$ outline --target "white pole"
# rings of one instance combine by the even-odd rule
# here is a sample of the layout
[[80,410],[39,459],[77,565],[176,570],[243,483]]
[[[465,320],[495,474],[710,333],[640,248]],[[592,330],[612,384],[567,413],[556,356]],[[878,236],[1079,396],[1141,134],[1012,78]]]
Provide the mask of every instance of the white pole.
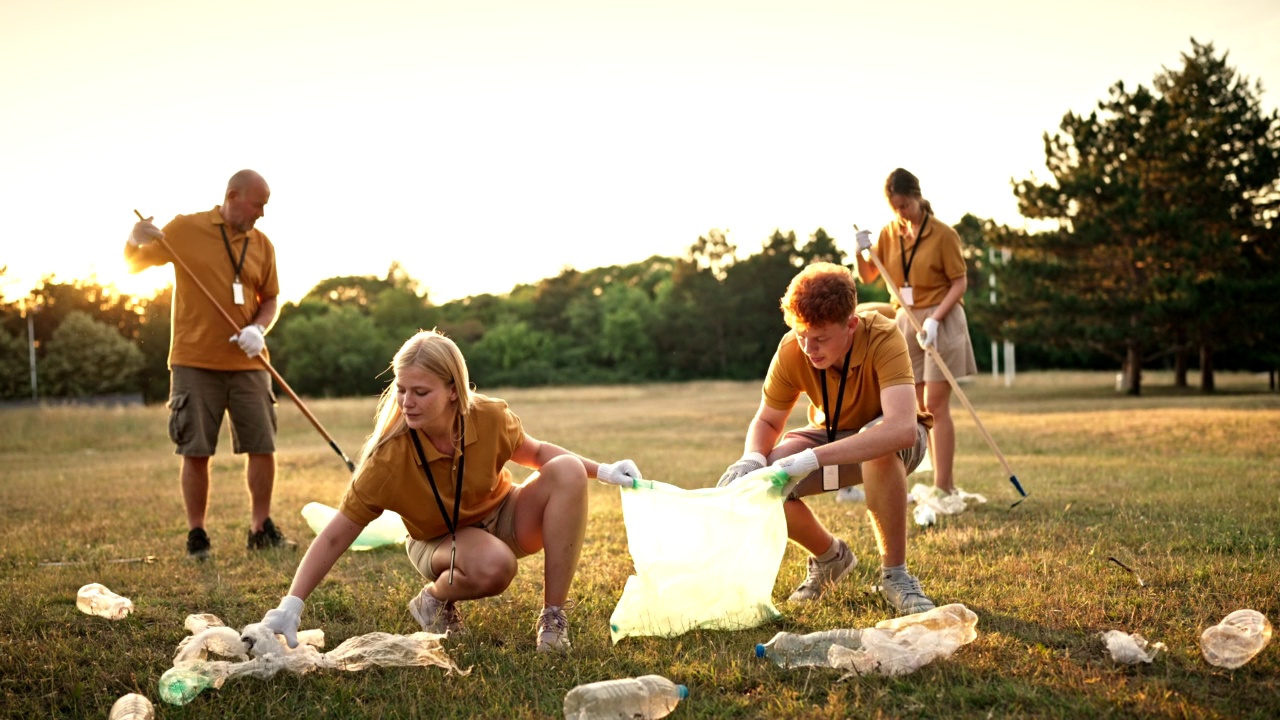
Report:
[[26,313],[27,317],[29,348],[30,381],[33,404],[38,401],[37,369],[36,360],[34,331],[33,316],[33,312],[29,311]]
[[[996,304],[996,280],[994,272],[994,247],[988,247],[988,253],[990,273],[989,278],[989,301],[993,309]],[[998,381],[999,377],[999,362],[997,349],[998,345],[996,340],[992,338],[991,343],[992,373],[993,381]]]

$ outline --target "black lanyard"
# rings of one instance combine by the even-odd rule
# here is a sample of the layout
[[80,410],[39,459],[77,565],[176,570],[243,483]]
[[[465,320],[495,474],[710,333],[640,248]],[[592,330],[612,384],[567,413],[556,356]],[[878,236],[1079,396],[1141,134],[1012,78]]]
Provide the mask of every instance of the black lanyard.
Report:
[[244,240],[238,264],[234,256],[232,249],[225,232],[224,226],[220,224],[219,227],[226,250],[235,274],[235,282],[240,282],[241,278],[241,273],[245,262],[249,238],[247,234]]
[[[452,518],[448,514],[443,500],[431,471],[416,430],[410,429],[410,436],[432,490],[442,517],[451,536],[452,540],[449,584],[453,583],[453,571],[456,554],[456,535],[458,528],[460,512],[460,502],[464,477],[465,453],[460,453],[458,460],[456,479],[456,485]],[[462,421],[462,437],[465,438],[465,416]]]
[[820,372],[818,378],[821,386],[822,400],[822,407],[824,415],[824,424],[828,443],[835,442],[840,416],[853,348],[854,338],[850,338],[850,346],[845,358],[843,371],[838,386],[838,394],[835,409],[834,422],[831,415],[826,412],[829,405],[825,372]]
[[903,270],[903,285],[910,286],[910,281],[909,274],[929,219],[929,215],[926,211],[921,224],[916,234],[910,260],[907,259],[905,249],[904,236],[899,235],[901,257]]

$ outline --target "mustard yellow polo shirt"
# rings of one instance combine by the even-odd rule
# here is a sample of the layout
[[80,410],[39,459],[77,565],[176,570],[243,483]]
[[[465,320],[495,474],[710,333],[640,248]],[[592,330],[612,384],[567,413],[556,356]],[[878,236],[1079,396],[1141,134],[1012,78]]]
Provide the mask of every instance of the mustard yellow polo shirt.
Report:
[[[402,516],[410,536],[417,540],[426,541],[446,534],[448,529],[411,439],[406,432],[389,439],[358,467],[340,503],[340,510],[349,520],[365,527],[387,509]],[[459,528],[473,525],[496,509],[513,487],[511,471],[504,466],[525,439],[521,421],[502,400],[476,394],[466,420],[463,452],[465,456],[462,498],[459,513]],[[418,435],[441,498],[451,516],[455,497],[457,457],[442,455],[424,436]]]
[[[225,223],[218,206],[207,212],[177,216],[163,228],[166,242],[230,316],[242,327],[251,323],[263,301],[278,296],[279,289],[274,248],[267,236],[255,228],[248,233],[238,233]],[[256,358],[249,358],[230,338],[236,332],[164,245],[154,241],[138,247],[126,245],[125,256],[130,272],[136,273],[148,267],[174,262],[175,284],[172,303],[169,366],[184,366],[216,370],[261,370],[262,366]],[[232,287],[236,272],[224,243],[220,227],[224,229],[237,264],[243,249],[245,256],[239,279],[244,287],[244,305],[235,305]],[[269,353],[264,349],[262,357],[269,360]]]
[[[856,431],[883,413],[880,396],[881,389],[896,385],[914,385],[915,381],[905,339],[893,320],[872,309],[854,313],[861,319],[854,333],[850,362],[845,371],[848,375],[837,430]],[[770,365],[762,390],[764,402],[773,409],[790,411],[803,391],[809,398],[808,420],[811,427],[824,428],[821,412],[822,387],[819,383],[825,380],[829,402],[833,412],[839,391],[840,375],[834,367],[821,373],[822,379],[799,347],[794,331],[789,331],[781,340]],[[929,428],[934,425],[931,413],[917,410],[917,419]]]
[[[910,285],[913,289],[914,307],[930,307],[940,304],[954,281],[965,276],[967,270],[959,236],[952,227],[930,215],[922,235],[903,248],[900,226],[894,221],[881,230],[877,244],[870,249],[879,257],[895,287]],[[909,284],[903,277],[903,249],[910,266]],[[898,307],[899,303],[893,298],[893,306]]]

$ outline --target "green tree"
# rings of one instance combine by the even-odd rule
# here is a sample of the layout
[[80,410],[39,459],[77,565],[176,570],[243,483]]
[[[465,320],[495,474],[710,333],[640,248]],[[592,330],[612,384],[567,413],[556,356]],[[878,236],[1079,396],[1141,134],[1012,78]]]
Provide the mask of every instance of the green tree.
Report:
[[385,386],[386,378],[378,378],[387,368],[395,350],[403,340],[394,342],[376,326],[372,319],[357,306],[340,305],[294,320],[280,330],[269,335],[268,340],[276,343],[289,355],[286,379],[295,392],[303,395],[333,396],[375,395]]
[[81,397],[133,391],[136,387],[136,375],[145,362],[141,351],[107,324],[93,319],[89,314],[81,311],[73,311],[65,317],[50,339],[45,356],[39,364],[40,382],[50,396]]
[[27,340],[23,337],[16,336],[0,327],[0,399],[30,398],[29,367],[29,350]]

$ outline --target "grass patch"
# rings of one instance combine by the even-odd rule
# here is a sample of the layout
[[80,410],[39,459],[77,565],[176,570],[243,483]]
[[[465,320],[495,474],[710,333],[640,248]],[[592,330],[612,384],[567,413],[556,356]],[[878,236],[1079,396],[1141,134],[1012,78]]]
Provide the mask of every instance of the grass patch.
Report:
[[[964,388],[1031,497],[1013,510],[1014,490],[962,406],[956,403],[958,483],[991,502],[910,536],[909,563],[937,602],[962,602],[979,615],[979,638],[952,656],[902,678],[860,678],[840,683],[832,670],[781,670],[752,656],[752,647],[777,632],[869,626],[889,615],[868,590],[877,562],[863,507],[817,498],[814,511],[863,559],[848,580],[813,606],[794,608],[780,602],[803,575],[804,552],[789,547],[774,592],[784,617],[773,625],[740,632],[692,632],[674,639],[630,638],[611,646],[607,622],[631,568],[617,490],[593,486],[588,534],[570,616],[575,649],[567,658],[534,654],[533,627],[541,597],[541,556],[528,558],[507,595],[462,605],[471,635],[450,649],[469,677],[448,676],[437,669],[382,669],[234,680],[182,707],[157,705],[163,718],[252,717],[557,717],[565,693],[578,683],[657,672],[691,687],[674,717],[1274,717],[1280,714],[1280,646],[1274,643],[1236,672],[1213,668],[1199,655],[1198,635],[1233,610],[1250,607],[1280,623],[1280,483],[1280,396],[1266,392],[1266,377],[1218,374],[1220,392],[1210,397],[1172,387],[1168,377],[1148,372],[1142,398],[1117,396],[1108,373],[1026,373],[1009,389],[979,377]],[[117,696],[133,691],[157,699],[156,683],[171,663],[186,614],[210,611],[236,627],[256,620],[284,594],[300,555],[249,555],[244,547],[249,511],[240,458],[216,456],[208,526],[216,557],[205,564],[187,563],[177,460],[165,436],[165,408],[59,408],[0,410],[0,717],[104,717]],[[689,487],[709,486],[739,454],[747,422],[758,403],[758,383],[709,382],[674,385],[489,391],[509,401],[531,434],[604,461],[633,457],[648,476]],[[357,634],[417,630],[404,605],[422,586],[399,548],[344,555],[307,604],[302,627],[324,627],[330,646]],[[304,545],[313,537],[298,511],[310,500],[335,505],[349,477],[339,459],[287,399],[281,402],[275,522]],[[310,408],[352,458],[372,425],[373,399],[311,400]],[[1116,666],[1097,637],[1108,628],[1139,633],[1170,648],[1149,667]],[[83,615],[75,608],[76,589],[96,581],[135,601],[135,614],[117,623]],[[155,555],[153,563],[110,562]],[[1108,557],[1134,568],[1142,583]],[[46,560],[81,564],[41,567]]]

